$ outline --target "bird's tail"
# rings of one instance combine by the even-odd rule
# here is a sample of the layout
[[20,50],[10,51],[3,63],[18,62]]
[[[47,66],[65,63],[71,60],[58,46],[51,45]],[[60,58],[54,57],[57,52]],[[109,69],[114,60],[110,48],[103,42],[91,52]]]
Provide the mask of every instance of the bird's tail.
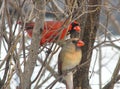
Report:
[[70,72],[63,78],[65,78],[66,84],[66,89],[74,89],[73,82],[73,74],[74,73]]

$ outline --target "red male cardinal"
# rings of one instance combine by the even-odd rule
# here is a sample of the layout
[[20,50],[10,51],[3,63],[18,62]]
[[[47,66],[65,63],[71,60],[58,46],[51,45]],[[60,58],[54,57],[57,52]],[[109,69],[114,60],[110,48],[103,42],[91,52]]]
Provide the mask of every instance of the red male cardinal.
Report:
[[[84,47],[84,42],[80,40],[77,38],[73,38],[69,40],[64,44],[64,45],[59,54],[58,59],[58,71],[60,75],[64,73],[64,72],[73,68],[79,64],[81,60],[82,55],[81,48],[83,45]],[[64,76],[64,78],[66,85],[66,89],[74,89],[73,82],[73,73],[72,72],[68,72],[70,73],[66,73],[68,74]]]
[[[68,27],[63,28],[64,24],[64,22],[62,21],[45,21],[44,26],[44,28],[41,34],[40,46],[41,45],[42,45],[46,43],[47,42],[55,42],[57,40],[61,40],[65,38],[66,34],[70,33],[71,34],[75,32],[79,33],[81,29],[80,28],[79,24],[75,21],[73,22],[69,25],[68,26]],[[26,23],[25,27],[25,31],[28,33],[29,37],[32,37],[32,33],[33,29],[35,23],[33,22],[29,22],[31,23]],[[19,24],[21,24],[20,22]]]

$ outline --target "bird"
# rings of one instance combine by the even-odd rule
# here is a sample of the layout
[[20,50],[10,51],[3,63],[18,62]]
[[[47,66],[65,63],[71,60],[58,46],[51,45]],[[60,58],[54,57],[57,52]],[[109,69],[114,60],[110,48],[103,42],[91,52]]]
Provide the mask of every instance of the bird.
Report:
[[[64,21],[45,21],[44,24],[44,29],[43,29],[41,34],[40,45],[43,45],[48,42],[51,43],[49,42],[54,42],[58,40],[62,40],[65,39],[66,35],[70,34],[71,35],[75,33],[76,31],[76,33],[80,33],[81,29],[77,21],[74,21],[68,25],[68,26],[64,28]],[[25,24],[25,30],[30,38],[32,37],[32,33],[35,23],[36,22],[29,22]],[[22,22],[18,22],[18,24],[22,25]]]
[[80,63],[82,56],[82,54],[81,47],[84,46],[84,42],[78,38],[73,38],[69,39],[64,43],[60,52],[58,56],[58,71],[59,75],[60,75],[64,74],[67,70],[68,71],[70,72],[67,72],[67,74],[63,77],[64,81],[65,79],[66,89],[74,89],[73,82],[73,73],[74,72],[70,71],[69,70],[75,67]]

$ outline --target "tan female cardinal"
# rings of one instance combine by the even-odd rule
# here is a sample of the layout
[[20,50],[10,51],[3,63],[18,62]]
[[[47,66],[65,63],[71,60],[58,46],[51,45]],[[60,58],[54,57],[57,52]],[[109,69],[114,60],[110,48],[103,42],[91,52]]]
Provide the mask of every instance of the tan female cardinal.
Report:
[[[77,38],[73,38],[71,39],[66,41],[66,42],[63,46],[59,54],[58,59],[58,71],[60,75],[64,73],[64,72],[73,68],[79,64],[81,60],[82,55],[81,48],[83,45],[84,47],[84,42],[80,40]],[[72,72],[68,72],[64,77],[64,78],[66,85],[66,89],[74,89],[73,82],[73,73]]]
[[[46,43],[47,42],[53,42],[57,40],[61,40],[65,38],[66,34],[71,33],[69,34],[73,34],[75,32],[79,33],[81,29],[80,28],[79,24],[75,21],[71,23],[71,24],[64,28],[63,25],[64,27],[64,22],[62,21],[45,21],[44,26],[44,28],[41,34],[40,45],[42,45]],[[32,33],[34,26],[35,23],[33,22],[28,22],[30,23],[26,23],[25,26],[25,30],[28,34],[30,38],[32,37]],[[18,22],[18,24],[22,25],[21,22]]]

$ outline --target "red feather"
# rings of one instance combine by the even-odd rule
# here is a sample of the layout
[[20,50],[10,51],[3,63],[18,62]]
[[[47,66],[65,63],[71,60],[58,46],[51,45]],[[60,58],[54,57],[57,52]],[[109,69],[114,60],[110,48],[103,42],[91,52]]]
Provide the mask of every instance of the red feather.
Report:
[[[72,30],[73,29],[78,32],[80,32],[81,28],[80,30],[80,26],[75,26],[75,28],[73,28],[72,24],[68,25],[68,27],[64,28],[63,29],[64,22],[62,21],[45,21],[44,26],[44,28],[41,35],[40,45],[42,45],[46,43],[47,42],[53,42],[57,39],[60,40],[64,39],[68,31]],[[28,34],[30,38],[32,37],[32,33],[34,26],[35,23],[33,22],[29,22],[31,23],[26,23],[25,28],[25,30]],[[78,24],[75,20],[73,23]],[[21,24],[21,22],[17,22],[20,24]]]

